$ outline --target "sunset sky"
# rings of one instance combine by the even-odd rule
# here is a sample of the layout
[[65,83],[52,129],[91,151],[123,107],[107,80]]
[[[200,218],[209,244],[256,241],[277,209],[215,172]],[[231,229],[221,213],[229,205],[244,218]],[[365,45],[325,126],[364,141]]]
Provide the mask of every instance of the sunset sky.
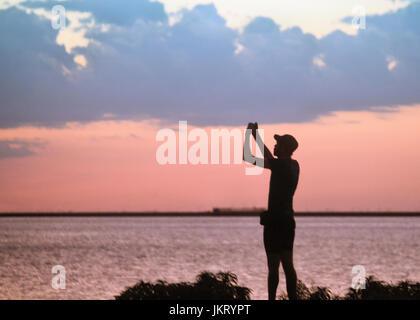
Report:
[[[258,122],[270,150],[274,145],[273,133],[294,135],[301,145],[293,156],[301,165],[301,175],[294,203],[296,211],[379,211],[420,211],[420,76],[420,3],[416,1],[315,1],[235,0],[193,1],[189,0],[137,1],[17,1],[0,1],[0,211],[175,211],[210,210],[214,207],[266,207],[268,197],[269,172],[254,176],[245,175],[246,164],[159,165],[156,160],[156,150],[163,143],[156,140],[157,131],[166,128],[178,129],[178,121],[188,121],[188,129],[244,129],[248,122]],[[66,28],[52,28],[52,7],[58,4],[66,9]],[[356,30],[352,25],[356,7],[365,11],[366,28]]]

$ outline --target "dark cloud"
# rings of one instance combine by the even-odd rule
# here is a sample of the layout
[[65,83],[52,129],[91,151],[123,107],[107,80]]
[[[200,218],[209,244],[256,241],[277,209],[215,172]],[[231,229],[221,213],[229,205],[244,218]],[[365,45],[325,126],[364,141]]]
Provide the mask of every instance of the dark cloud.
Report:
[[30,156],[36,154],[33,150],[34,147],[42,147],[44,144],[37,142],[29,142],[21,140],[0,140],[0,159],[7,158],[23,157]]
[[[420,82],[417,74],[420,70],[420,3],[414,3],[395,12],[366,17],[366,30],[362,30],[355,36],[336,31],[320,39],[304,33],[297,27],[283,30],[270,19],[261,17],[254,19],[240,33],[228,27],[213,5],[200,5],[191,10],[183,10],[181,20],[171,27],[161,4],[147,1],[129,2],[127,7],[115,3],[102,6],[102,1],[76,1],[64,4],[67,9],[92,12],[95,21],[113,24],[106,34],[97,25],[88,32],[87,37],[93,39],[87,48],[77,48],[74,52],[85,55],[89,67],[78,72],[70,54],[54,43],[57,31],[52,29],[49,21],[14,9],[0,11],[0,30],[7,30],[6,37],[0,37],[0,69],[5,70],[0,77],[0,127],[15,126],[26,123],[53,125],[69,121],[90,121],[101,118],[104,113],[113,113],[116,119],[139,119],[157,117],[170,121],[186,120],[197,125],[238,125],[252,120],[269,123],[306,121],[334,110],[359,110],[377,106],[394,106],[398,104],[420,103]],[[62,76],[62,64],[74,72],[71,77]],[[322,60],[325,65],[314,65],[314,58]],[[388,70],[390,60],[395,60],[395,68]],[[52,2],[42,4],[47,8],[52,7]]]
[[[1,32],[0,43],[0,126],[13,126],[25,123],[35,123],[44,124],[53,122],[61,119],[64,109],[68,107],[67,103],[72,98],[69,89],[69,83],[61,74],[63,66],[69,69],[75,68],[73,57],[66,53],[63,47],[57,45],[55,41],[57,32],[51,28],[51,23],[34,15],[28,15],[14,7],[7,10],[0,11],[0,28]],[[69,116],[65,112],[63,116]],[[63,103],[65,98],[67,102]]]

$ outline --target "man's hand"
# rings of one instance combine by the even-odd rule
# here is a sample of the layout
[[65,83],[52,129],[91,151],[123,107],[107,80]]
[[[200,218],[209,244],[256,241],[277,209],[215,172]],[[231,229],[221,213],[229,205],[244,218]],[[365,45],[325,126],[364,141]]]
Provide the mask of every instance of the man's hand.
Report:
[[247,129],[251,129],[252,130],[252,134],[255,138],[256,134],[256,130],[258,129],[258,125],[256,121],[255,123],[248,123],[248,125]]

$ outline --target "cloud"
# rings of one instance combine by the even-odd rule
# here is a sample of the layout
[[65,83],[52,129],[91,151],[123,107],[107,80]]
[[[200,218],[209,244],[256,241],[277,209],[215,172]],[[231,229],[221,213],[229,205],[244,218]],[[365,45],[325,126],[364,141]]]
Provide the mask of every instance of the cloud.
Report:
[[260,17],[272,18],[274,22],[281,24],[283,29],[298,26],[305,32],[309,32],[319,38],[335,30],[340,30],[353,35],[355,32],[351,25],[345,24],[340,21],[341,18],[352,13],[353,8],[363,6],[365,14],[381,14],[407,6],[409,2],[405,0],[345,0],[341,1],[323,0],[280,0],[227,0],[196,0],[192,1],[188,0],[157,0],[164,4],[166,12],[170,15],[176,15],[182,7],[192,9],[194,5],[208,3],[213,3],[222,17],[226,19],[228,26],[234,28],[242,30],[253,18]]
[[9,158],[22,157],[31,156],[37,153],[33,151],[33,147],[42,147],[44,144],[37,142],[31,142],[20,140],[0,140],[0,159]]
[[29,1],[23,4],[25,7],[32,8],[37,8],[41,7],[51,9],[54,5],[59,4],[64,6],[66,10],[70,11],[89,12],[94,13],[97,22],[102,23],[127,26],[132,25],[135,21],[140,19],[144,21],[153,22],[158,22],[167,23],[168,19],[167,15],[162,4],[158,2],[151,2],[147,0],[126,0],[122,3],[118,1],[88,0],[54,1],[50,1]]
[[[241,32],[228,27],[213,5],[200,5],[180,13],[180,19],[171,25],[161,3],[144,1],[129,1],[125,7],[115,2],[102,6],[102,1],[84,1],[62,2],[67,10],[90,13],[89,27],[83,35],[89,40],[87,46],[74,46],[70,52],[57,43],[57,30],[52,29],[49,19],[14,8],[0,10],[0,30],[7,30],[0,39],[0,69],[4,71],[0,77],[0,127],[11,127],[25,124],[58,125],[68,121],[90,121],[102,119],[104,114],[113,114],[112,119],[137,119],[158,118],[170,121],[186,120],[195,125],[238,125],[253,121],[269,123],[308,121],[328,112],[340,110],[361,110],[379,106],[393,106],[420,102],[420,82],[416,73],[420,68],[420,3],[413,3],[398,11],[380,15],[366,16],[366,30],[360,30],[356,36],[336,31],[320,39],[295,27],[284,30],[270,18],[260,17],[253,19]],[[24,3],[33,7],[51,8],[55,2]],[[351,19],[346,17],[345,22],[351,23]]]

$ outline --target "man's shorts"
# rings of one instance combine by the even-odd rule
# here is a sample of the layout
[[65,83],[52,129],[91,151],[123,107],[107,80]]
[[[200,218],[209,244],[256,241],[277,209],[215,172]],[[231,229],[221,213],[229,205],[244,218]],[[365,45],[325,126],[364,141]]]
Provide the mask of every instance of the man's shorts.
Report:
[[296,226],[294,218],[289,218],[285,219],[282,219],[276,223],[269,225],[264,226],[264,245],[266,253],[279,253],[283,251],[289,251],[293,250],[294,241],[295,235],[295,228]]

